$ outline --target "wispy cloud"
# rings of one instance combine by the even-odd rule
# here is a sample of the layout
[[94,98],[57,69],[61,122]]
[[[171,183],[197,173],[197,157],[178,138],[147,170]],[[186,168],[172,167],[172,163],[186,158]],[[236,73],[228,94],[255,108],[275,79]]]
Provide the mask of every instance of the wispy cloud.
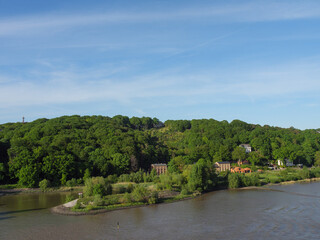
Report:
[[199,7],[190,6],[185,8],[171,10],[153,11],[147,11],[134,12],[130,11],[106,12],[93,12],[87,13],[83,12],[79,13],[35,15],[29,16],[19,16],[12,18],[4,18],[0,19],[0,36],[28,34],[33,34],[37,32],[46,31],[46,32],[59,31],[76,27],[92,26],[96,26],[108,24],[147,23],[153,22],[188,21],[195,21],[204,19],[213,23],[218,22],[249,22],[270,21],[289,20],[315,18],[320,18],[320,1],[306,1],[249,1],[226,5],[211,5]]
[[[5,108],[16,106],[25,106],[72,103],[113,101],[125,105],[134,105],[137,101],[144,100],[144,104],[148,104],[148,100],[157,98],[165,101],[166,98],[175,98],[177,102],[187,102],[197,104],[204,101],[209,102],[214,102],[218,99],[226,102],[243,100],[248,101],[252,99],[271,99],[275,97],[293,97],[297,95],[320,92],[320,71],[315,63],[306,62],[302,63],[295,63],[255,70],[244,69],[228,73],[222,73],[217,70],[212,70],[205,73],[191,73],[182,70],[162,72],[146,75],[127,76],[118,78],[115,70],[100,68],[82,70],[74,69],[57,70],[49,72],[30,72],[30,79],[10,82],[0,82],[0,107]],[[34,78],[40,81],[33,82]]]

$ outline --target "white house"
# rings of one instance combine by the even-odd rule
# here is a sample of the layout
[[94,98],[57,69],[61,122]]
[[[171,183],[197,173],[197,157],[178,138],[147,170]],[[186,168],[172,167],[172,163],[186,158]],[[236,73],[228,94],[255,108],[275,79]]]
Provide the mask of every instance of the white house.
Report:
[[[278,161],[278,165],[280,166],[284,166],[284,165],[288,167],[289,167],[296,166],[294,165],[292,160],[286,159],[283,161],[279,159]],[[285,165],[284,163],[285,161]]]
[[250,144],[241,144],[238,146],[245,148],[246,152],[246,153],[250,153],[251,152],[251,148]]

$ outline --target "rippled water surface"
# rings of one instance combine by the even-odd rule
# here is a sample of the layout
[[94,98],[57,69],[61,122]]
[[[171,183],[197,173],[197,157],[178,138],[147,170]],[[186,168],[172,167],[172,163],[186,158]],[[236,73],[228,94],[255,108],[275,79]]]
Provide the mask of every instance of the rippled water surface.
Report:
[[[273,190],[240,190],[230,191],[226,190],[209,193],[195,199],[173,203],[117,211],[91,216],[63,216],[51,214],[48,208],[59,204],[65,200],[65,194],[27,194],[4,196],[0,197],[0,239],[81,239],[320,239],[320,182],[304,184],[297,184],[269,187]],[[117,221],[121,226],[117,230]]]

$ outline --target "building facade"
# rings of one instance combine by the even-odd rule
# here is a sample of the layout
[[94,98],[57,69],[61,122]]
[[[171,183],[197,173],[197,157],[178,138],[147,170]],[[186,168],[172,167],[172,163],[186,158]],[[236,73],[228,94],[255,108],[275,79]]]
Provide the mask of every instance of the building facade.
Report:
[[157,163],[159,164],[153,164],[151,165],[151,169],[155,169],[158,175],[163,174],[165,174],[167,171],[167,164],[161,163]]
[[246,152],[246,153],[250,153],[252,151],[251,148],[250,144],[241,144],[238,146],[245,148]]
[[215,167],[218,172],[225,171],[229,170],[229,172],[231,168],[230,166],[230,162],[226,161],[224,162],[217,162],[215,163]]

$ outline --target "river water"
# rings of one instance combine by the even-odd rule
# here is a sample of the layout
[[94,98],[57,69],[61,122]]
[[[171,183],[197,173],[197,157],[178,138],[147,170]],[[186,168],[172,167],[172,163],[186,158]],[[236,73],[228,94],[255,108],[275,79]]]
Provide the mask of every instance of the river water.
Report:
[[[83,239],[189,239],[304,239],[320,239],[320,182],[312,183],[272,186],[267,190],[227,190],[212,192],[201,196],[195,199],[172,203],[115,211],[93,216],[63,216],[51,214],[48,208],[63,203],[66,193],[31,194],[9,195],[0,197],[0,239],[43,239],[47,240],[60,239],[78,240]],[[116,224],[119,223],[119,230]]]

